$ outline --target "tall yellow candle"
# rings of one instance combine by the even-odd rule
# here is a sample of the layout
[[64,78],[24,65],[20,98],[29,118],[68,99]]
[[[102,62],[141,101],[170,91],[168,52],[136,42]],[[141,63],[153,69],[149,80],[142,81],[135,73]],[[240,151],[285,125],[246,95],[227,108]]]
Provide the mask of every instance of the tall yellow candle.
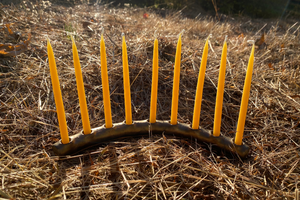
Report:
[[132,119],[131,102],[130,83],[129,74],[128,59],[127,52],[127,48],[124,34],[122,34],[123,41],[122,46],[122,51],[123,69],[123,78],[124,90],[125,108],[125,116],[126,124],[128,125],[132,124]]
[[73,61],[74,63],[75,72],[77,87],[78,94],[80,107],[81,113],[82,122],[83,128],[83,133],[86,134],[90,134],[91,132],[91,130],[89,118],[87,106],[85,92],[83,81],[81,68],[78,53],[77,48],[75,43],[73,37],[71,37],[72,39]]
[[240,109],[239,116],[236,133],[235,142],[236,145],[242,145],[242,140],[244,131],[244,127],[246,118],[248,103],[250,92],[253,69],[254,57],[254,52],[255,48],[254,43],[252,49],[248,64],[246,76],[244,86],[241,104]]
[[158,79],[158,41],[156,38],[154,42],[153,58],[153,62],[152,79],[152,84],[151,95],[150,112],[150,123],[155,123],[156,121],[157,102],[157,97]]
[[100,46],[101,60],[101,76],[102,82],[103,98],[104,104],[105,120],[105,124],[106,128],[111,128],[112,126],[111,103],[110,100],[109,81],[108,80],[107,63],[106,54],[105,45],[103,37],[103,33],[101,36]]
[[199,73],[197,86],[195,99],[194,110],[193,116],[192,129],[199,129],[200,116],[202,99],[203,92],[203,88],[205,75],[207,61],[208,49],[208,38],[207,41],[206,41],[203,53]]
[[170,122],[172,125],[176,125],[177,123],[178,105],[179,91],[180,75],[180,71],[181,53],[181,34],[180,34],[177,45],[175,61],[174,69],[173,88],[172,97],[171,116]]
[[217,93],[215,111],[214,120],[214,124],[213,135],[216,137],[220,136],[221,122],[222,111],[223,101],[224,87],[225,83],[226,65],[227,50],[227,46],[226,39],[225,39],[222,52],[220,67],[219,72],[218,86]]
[[67,127],[63,102],[61,93],[59,80],[57,70],[54,56],[53,52],[49,39],[47,39],[47,48],[49,64],[51,77],[52,84],[53,90],[56,106],[57,113],[60,131],[61,139],[62,143],[65,144],[69,143],[69,139]]

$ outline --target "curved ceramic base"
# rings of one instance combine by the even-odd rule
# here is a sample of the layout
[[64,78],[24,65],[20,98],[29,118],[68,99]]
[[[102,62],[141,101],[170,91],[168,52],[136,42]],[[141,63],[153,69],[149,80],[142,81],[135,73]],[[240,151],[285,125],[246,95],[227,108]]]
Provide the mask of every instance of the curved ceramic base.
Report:
[[92,133],[85,135],[81,132],[77,134],[70,137],[70,142],[67,144],[62,144],[61,141],[58,142],[53,145],[53,150],[56,155],[60,156],[73,154],[79,151],[105,141],[114,140],[117,138],[128,136],[140,136],[151,133],[154,134],[159,134],[163,133],[167,135],[174,135],[186,137],[192,137],[204,142],[212,143],[222,148],[232,152],[237,153],[241,157],[245,157],[249,154],[250,148],[249,146],[244,144],[240,145],[234,144],[233,139],[221,135],[218,137],[214,137],[211,132],[203,129],[199,129],[195,130],[190,127],[190,125],[178,123],[177,125],[172,125],[167,122],[157,120],[156,123],[149,123],[147,119],[142,121],[136,121],[130,125],[126,125],[124,122],[115,124],[112,128],[106,129],[104,126],[92,129]]

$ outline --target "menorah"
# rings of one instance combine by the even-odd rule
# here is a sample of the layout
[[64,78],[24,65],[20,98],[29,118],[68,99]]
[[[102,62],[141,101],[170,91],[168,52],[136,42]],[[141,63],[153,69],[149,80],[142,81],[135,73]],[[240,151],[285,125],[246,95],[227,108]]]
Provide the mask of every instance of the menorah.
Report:
[[174,70],[172,98],[171,115],[170,121],[164,121],[156,120],[158,80],[158,39],[154,40],[152,80],[150,111],[149,120],[132,121],[131,100],[129,72],[127,50],[124,33],[122,36],[122,52],[124,93],[125,115],[125,121],[113,124],[111,112],[110,96],[105,45],[102,31],[100,43],[101,73],[103,97],[105,120],[105,124],[100,127],[91,129],[86,101],[81,69],[77,48],[74,40],[72,36],[72,46],[77,88],[80,106],[83,130],[75,135],[69,137],[60,87],[54,55],[49,39],[47,41],[47,47],[51,78],[57,113],[60,131],[61,139],[53,145],[53,150],[55,154],[60,156],[73,154],[84,149],[109,140],[127,136],[139,136],[147,134],[152,134],[161,133],[186,137],[192,137],[201,141],[213,144],[228,151],[233,152],[242,157],[246,157],[249,153],[250,147],[242,142],[249,98],[254,60],[254,44],[252,47],[245,80],[237,127],[235,139],[220,134],[226,69],[227,48],[226,37],[223,45],[219,75],[217,91],[213,131],[203,129],[199,126],[201,106],[207,60],[209,36],[207,39],[204,48],[199,73],[196,91],[192,125],[177,122],[180,73],[181,51],[181,33],[179,36],[176,52]]

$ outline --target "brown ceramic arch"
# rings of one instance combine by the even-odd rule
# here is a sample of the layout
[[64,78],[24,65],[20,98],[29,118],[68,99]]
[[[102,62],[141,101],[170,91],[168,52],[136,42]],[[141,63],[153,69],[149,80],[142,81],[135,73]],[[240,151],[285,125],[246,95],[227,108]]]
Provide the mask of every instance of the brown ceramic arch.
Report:
[[211,131],[200,129],[195,130],[190,127],[190,125],[179,123],[172,125],[168,122],[160,121],[157,120],[156,123],[149,123],[148,120],[143,120],[141,121],[135,121],[130,125],[126,125],[124,122],[115,124],[112,128],[106,129],[104,125],[102,127],[94,128],[90,134],[85,135],[81,132],[77,134],[70,137],[70,142],[67,144],[62,144],[61,141],[58,142],[53,145],[53,150],[56,155],[60,156],[73,154],[79,151],[92,146],[99,144],[99,143],[117,139],[117,138],[129,136],[142,136],[151,133],[155,134],[159,134],[163,133],[167,135],[174,135],[188,138],[191,137],[198,139],[200,141],[211,143],[226,150],[236,153],[243,158],[249,154],[250,148],[247,144],[238,145],[234,144],[233,139],[220,135],[218,138],[212,135]]

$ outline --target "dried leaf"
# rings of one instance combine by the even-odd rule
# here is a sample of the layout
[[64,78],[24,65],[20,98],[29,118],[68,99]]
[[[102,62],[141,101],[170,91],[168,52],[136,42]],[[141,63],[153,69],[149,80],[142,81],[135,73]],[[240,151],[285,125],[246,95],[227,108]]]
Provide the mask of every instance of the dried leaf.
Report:
[[283,42],[280,47],[281,47],[280,52],[282,52],[285,46],[285,44]]
[[57,142],[59,141],[59,139],[54,137],[50,137],[50,139],[49,137],[50,141]]
[[24,51],[25,49],[23,45],[17,45],[15,46],[11,44],[0,44],[0,56],[5,57],[15,56],[18,55]]
[[89,153],[89,157],[91,164],[91,166],[95,164],[94,163],[92,159],[90,154]]
[[265,44],[265,33],[263,33],[261,37],[259,38],[261,39],[256,40],[255,45],[260,47],[261,45]]
[[268,63],[269,68],[274,71],[275,70],[273,66],[272,67],[272,63]]
[[10,35],[13,35],[14,33],[10,28],[10,24],[6,24],[6,27]]
[[10,29],[10,25],[12,24],[5,24],[5,25],[10,36],[11,37],[15,39],[15,40],[19,40],[19,39],[21,35],[22,34],[18,32],[14,32]]
[[0,57],[7,57],[16,56],[20,54],[26,50],[31,38],[31,34],[29,34],[29,36],[27,40],[16,45],[10,44],[11,43],[5,44],[0,44]]
[[144,19],[148,19],[149,18],[149,14],[148,13],[144,13],[143,16]]
[[298,98],[296,97],[300,98],[300,95],[294,95],[290,96],[293,98]]
[[30,80],[36,78],[32,76],[29,77],[27,77],[26,80]]

